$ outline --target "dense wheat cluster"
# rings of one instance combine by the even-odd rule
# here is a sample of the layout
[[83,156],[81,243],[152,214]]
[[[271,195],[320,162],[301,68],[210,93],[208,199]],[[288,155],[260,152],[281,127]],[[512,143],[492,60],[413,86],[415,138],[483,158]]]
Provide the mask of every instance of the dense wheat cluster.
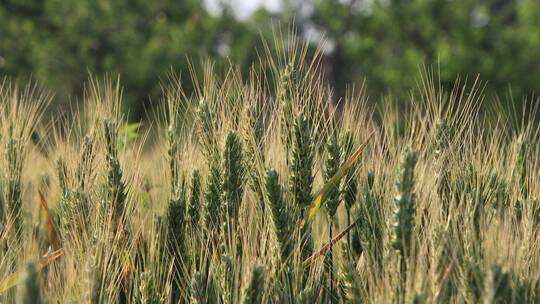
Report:
[[[109,79],[89,81],[81,109],[65,121],[57,118],[52,123],[42,118],[51,97],[36,86],[21,88],[6,79],[0,86],[0,160],[0,303],[259,303],[519,303],[540,301],[540,146],[538,125],[498,112],[494,102],[483,104],[482,86],[476,82],[457,82],[453,90],[444,91],[432,73],[425,70],[406,108],[397,108],[390,97],[369,107],[363,89],[352,89],[346,98],[337,100],[325,84],[318,54],[311,54],[292,37],[283,43],[276,39],[277,52],[268,51],[247,76],[233,66],[224,73],[215,72],[210,64],[203,66],[202,73],[193,72],[194,95],[183,94],[181,78],[173,76],[163,84],[163,109],[156,114],[156,124],[128,125],[121,110],[121,83]],[[526,110],[525,117],[534,117],[536,108]]]

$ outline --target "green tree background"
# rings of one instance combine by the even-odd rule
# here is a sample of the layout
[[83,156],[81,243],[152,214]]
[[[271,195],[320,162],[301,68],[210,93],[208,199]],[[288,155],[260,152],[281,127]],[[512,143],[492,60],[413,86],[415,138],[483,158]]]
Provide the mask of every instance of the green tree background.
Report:
[[273,24],[288,24],[293,22],[304,37],[325,35],[329,42],[324,57],[330,82],[339,96],[343,94],[347,84],[366,81],[369,93],[376,98],[389,92],[404,97],[414,86],[422,64],[439,65],[442,84],[449,85],[458,77],[475,77],[478,73],[488,84],[488,90],[502,96],[511,88],[516,101],[540,90],[540,2],[536,0],[344,0],[283,1],[280,13],[270,13],[262,9],[242,20],[235,18],[234,7],[222,0],[220,14],[210,14],[201,1],[191,0],[176,1],[172,0],[149,1],[135,0],[0,0],[0,74],[25,80],[31,76],[55,92],[56,102],[61,106],[81,95],[89,72],[96,75],[105,73],[120,74],[130,113],[138,119],[158,98],[160,91],[159,83],[171,69],[189,77],[188,58],[195,60],[210,59],[220,66],[232,61],[246,68],[257,59],[257,49],[262,49],[261,37],[271,37]]

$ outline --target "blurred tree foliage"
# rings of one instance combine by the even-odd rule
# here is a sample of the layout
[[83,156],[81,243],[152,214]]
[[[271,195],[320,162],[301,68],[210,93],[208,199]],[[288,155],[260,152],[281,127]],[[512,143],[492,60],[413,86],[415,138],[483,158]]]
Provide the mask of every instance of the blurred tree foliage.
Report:
[[510,85],[514,96],[521,97],[540,91],[540,1],[536,0],[343,0],[337,1],[315,0],[314,9],[307,22],[318,31],[326,32],[334,45],[330,58],[334,85],[339,89],[350,79],[366,77],[369,89],[376,92],[383,92],[390,88],[393,93],[406,92],[413,86],[420,67],[424,63],[440,66],[441,82],[448,85],[458,77],[474,78],[478,74],[488,82],[488,87],[503,95]]
[[395,95],[407,94],[414,85],[422,63],[440,65],[441,81],[448,85],[459,76],[472,78],[479,74],[496,93],[505,93],[510,84],[515,97],[527,96],[540,89],[540,0],[285,0],[280,15],[274,16],[260,9],[247,20],[236,20],[231,7],[223,5],[220,15],[209,14],[199,0],[165,0],[153,1],[131,0],[0,0],[0,74],[26,78],[30,75],[54,91],[60,104],[71,96],[80,96],[89,72],[98,75],[108,72],[120,74],[130,112],[139,118],[148,103],[159,95],[159,82],[171,68],[188,76],[188,57],[196,60],[208,58],[220,65],[231,60],[247,68],[256,58],[262,36],[272,36],[272,18],[285,24],[293,19],[302,34],[313,33],[324,34],[331,43],[325,54],[325,62],[331,83],[338,94],[343,94],[346,84],[366,79],[370,94],[377,96],[391,90]]
[[0,0],[0,74],[26,78],[30,75],[54,91],[59,102],[65,102],[69,96],[80,96],[89,72],[98,75],[108,72],[121,75],[125,98],[131,106],[130,111],[137,118],[147,105],[141,104],[156,98],[160,91],[159,81],[165,79],[169,70],[182,71],[188,76],[188,58],[196,60],[210,58],[223,63],[229,60],[245,65],[254,59],[255,54],[251,51],[256,43],[260,42],[259,30],[250,23],[240,23],[225,9],[220,16],[211,16],[198,0],[163,0],[157,1],[135,0]]

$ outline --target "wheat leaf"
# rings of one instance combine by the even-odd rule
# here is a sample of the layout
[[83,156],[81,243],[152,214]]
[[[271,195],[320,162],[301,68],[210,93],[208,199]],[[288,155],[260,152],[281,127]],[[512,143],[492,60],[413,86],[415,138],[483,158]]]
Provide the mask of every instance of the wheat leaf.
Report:
[[318,191],[316,193],[306,218],[301,222],[301,227],[308,225],[312,223],[325,200],[330,190],[334,187],[338,185],[340,181],[359,158],[367,146],[367,145],[375,132],[374,130],[368,137],[366,141],[361,145],[359,147],[343,165],[339,169],[336,173],[328,182],[324,184],[322,188]]
[[40,202],[40,206],[41,206],[44,212],[45,218],[46,223],[49,234],[49,236],[52,246],[53,244],[53,249],[57,250],[61,248],[61,245],[58,237],[57,230],[51,218],[47,202],[42,191],[39,191]]
[[[19,283],[22,272],[15,272],[4,279],[0,281],[0,295],[10,289],[14,287]],[[43,269],[51,263],[62,256],[64,253],[63,249],[59,249],[48,254],[42,257],[39,263],[38,272]]]

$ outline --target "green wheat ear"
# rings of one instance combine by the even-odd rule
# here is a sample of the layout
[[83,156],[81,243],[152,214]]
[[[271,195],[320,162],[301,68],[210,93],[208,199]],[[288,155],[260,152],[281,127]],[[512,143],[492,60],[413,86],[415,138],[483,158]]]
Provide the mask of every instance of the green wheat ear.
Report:
[[234,131],[230,131],[227,135],[226,141],[223,153],[223,181],[222,185],[223,197],[223,202],[227,215],[227,219],[231,224],[236,225],[238,218],[239,211],[244,189],[244,176],[245,174],[242,145],[238,136]]
[[292,148],[293,134],[294,117],[293,104],[292,87],[292,83],[294,72],[294,66],[290,63],[286,65],[286,66],[281,74],[280,79],[278,96],[282,111],[282,127],[281,131],[282,131],[281,137],[286,149],[287,155]]
[[[352,207],[355,203],[356,199],[358,184],[356,176],[356,170],[352,167],[347,173],[344,179],[341,192],[342,194],[342,199],[345,205],[346,209],[349,215]],[[342,149],[341,162],[347,161],[354,151],[354,138],[352,132],[347,131],[341,139],[341,145]]]
[[398,194],[394,199],[394,210],[392,228],[393,226],[392,243],[392,247],[399,253],[399,266],[400,282],[398,292],[398,302],[404,303],[405,291],[405,286],[407,279],[407,267],[406,260],[409,256],[411,251],[412,235],[416,209],[415,195],[413,191],[414,185],[414,170],[417,160],[417,154],[407,149],[403,156],[396,186]]
[[[309,124],[305,116],[301,114],[294,120],[293,133],[292,152],[290,166],[290,192],[292,196],[293,205],[297,211],[297,223],[299,224],[303,219],[305,210],[310,206],[312,199],[311,195],[314,177],[312,172],[314,155],[313,140],[311,136]],[[311,256],[313,249],[313,242],[309,225],[305,225],[300,232],[301,237],[300,241],[302,256],[304,260]]]
[[279,182],[279,177],[277,172],[274,168],[267,171],[265,182],[266,193],[270,207],[278,241],[279,242],[282,261],[285,261],[291,252],[291,244],[290,240],[291,236],[290,223],[290,217],[283,196],[283,189]]
[[[326,198],[326,203],[325,205],[328,212],[328,218],[329,226],[328,238],[330,246],[328,253],[325,258],[325,262],[329,276],[329,295],[331,304],[336,297],[337,297],[334,290],[333,249],[332,243],[333,233],[333,226],[337,209],[340,203],[339,184],[336,184],[331,186]],[[324,171],[324,178],[326,184],[338,171],[340,167],[340,148],[337,142],[337,138],[335,136],[331,136],[330,142],[326,146],[326,157]]]
[[126,194],[124,182],[122,181],[123,176],[118,157],[118,130],[116,122],[111,119],[103,119],[103,129],[106,147],[106,156],[108,171],[108,176],[107,180],[108,186],[107,190],[109,202],[113,211],[114,218],[116,222],[123,222],[125,216]]
[[75,194],[78,208],[80,208],[81,213],[78,217],[83,229],[88,229],[90,224],[92,223],[91,217],[89,216],[91,208],[89,197],[87,190],[88,187],[87,182],[90,177],[92,177],[94,169],[94,160],[95,156],[94,152],[95,138],[94,133],[90,133],[85,136],[83,141],[79,159],[79,163],[77,166],[75,174],[76,182],[76,187]]
[[411,250],[411,243],[414,220],[416,209],[415,210],[416,197],[413,191],[414,185],[414,168],[417,161],[416,153],[410,151],[406,151],[403,157],[396,186],[398,194],[394,199],[393,232],[392,247],[399,252],[402,257]]
[[185,231],[186,221],[185,217],[186,211],[185,183],[182,180],[178,195],[171,197],[168,204],[166,214],[166,234],[168,251],[173,265],[174,279],[173,289],[172,292],[174,300],[177,301],[180,294],[180,287],[182,284],[182,273],[185,265],[187,265],[189,256],[187,251],[185,239]]
[[191,178],[190,188],[189,190],[190,194],[188,208],[187,212],[189,221],[192,227],[198,227],[201,212],[200,208],[201,200],[201,176],[199,170],[196,169],[192,171]]
[[265,267],[261,265],[257,265],[253,267],[250,281],[244,292],[243,303],[246,304],[254,304],[261,303],[265,292]]
[[18,295],[18,299],[17,303],[26,304],[35,304],[42,303],[41,298],[37,268],[35,262],[28,262],[22,280],[20,284]]
[[179,172],[178,160],[177,156],[178,144],[176,136],[176,128],[172,122],[167,130],[167,144],[168,142],[167,153],[169,164],[170,182],[171,190],[173,193],[177,191],[178,186]]
[[67,165],[64,159],[60,157],[56,162],[56,167],[58,175],[61,196],[58,206],[58,220],[61,228],[66,235],[74,235],[82,233],[86,229],[89,222],[89,213],[86,198],[78,186],[74,189],[72,188],[73,182],[69,180]]
[[[293,200],[295,207],[299,209],[301,213],[308,207],[310,206],[313,180],[313,176],[312,171],[314,154],[313,141],[310,134],[310,129],[308,121],[304,115],[300,114],[294,121],[293,130],[293,143],[290,167],[290,190],[293,196]],[[302,219],[302,214],[301,214],[300,219]]]
[[220,224],[221,218],[221,196],[222,190],[221,179],[221,174],[219,166],[219,158],[213,156],[210,161],[208,175],[206,183],[206,190],[204,196],[204,220],[207,230],[216,233],[219,231]]
[[178,196],[170,198],[167,208],[166,215],[167,238],[169,246],[170,253],[179,252],[180,246],[184,246],[184,237],[186,205],[185,191],[182,182],[182,189]]
[[368,171],[367,178],[361,196],[360,203],[356,209],[357,216],[360,220],[355,230],[355,234],[358,239],[353,242],[353,251],[358,257],[363,252],[376,269],[382,269],[383,263],[383,248],[384,220],[382,210],[381,198],[374,188],[374,175],[373,171]]
[[[326,154],[327,156],[325,162],[324,177],[326,183],[336,174],[340,167],[340,147],[335,137],[333,135],[331,141],[326,146]],[[326,206],[330,222],[332,223],[335,217],[336,212],[340,202],[339,195],[339,190],[338,185],[334,185],[327,195],[326,202]]]

